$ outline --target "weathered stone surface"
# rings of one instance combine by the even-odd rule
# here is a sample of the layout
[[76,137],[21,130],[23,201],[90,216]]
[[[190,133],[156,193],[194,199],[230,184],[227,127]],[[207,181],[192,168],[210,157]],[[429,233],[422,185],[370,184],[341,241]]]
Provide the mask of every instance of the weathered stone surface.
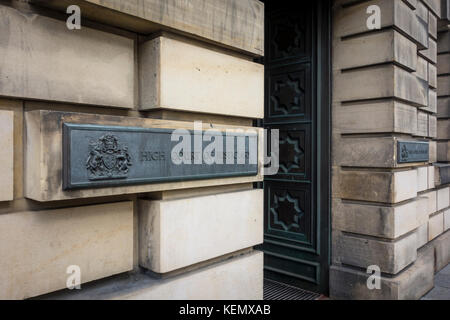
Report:
[[429,162],[431,163],[435,163],[437,160],[437,142],[435,141],[429,141]]
[[157,273],[165,273],[259,244],[263,243],[263,189],[229,193],[173,200],[154,201],[140,200],[139,209],[139,257],[140,265]]
[[449,209],[444,212],[444,232],[450,229],[450,209]]
[[437,138],[439,139],[446,140],[450,140],[450,119],[439,119],[437,122]]
[[437,190],[437,211],[444,209],[450,206],[450,187],[446,187],[448,188],[442,188]]
[[450,118],[450,97],[439,97],[437,100],[438,105],[437,110],[438,115],[437,113],[438,118]]
[[450,51],[450,31],[446,31],[439,34],[438,39],[437,45],[438,47],[438,53],[449,53]]
[[419,0],[417,3],[416,9],[415,11],[416,15],[426,23],[428,23],[429,15],[429,11],[428,9],[423,2]]
[[437,45],[436,41],[430,38],[428,42],[428,48],[424,50],[419,50],[418,53],[420,55],[427,60],[433,64],[436,64],[437,62]]
[[434,138],[438,137],[437,136],[437,118],[436,116],[428,115],[428,133],[427,137]]
[[431,12],[429,12],[428,23],[428,30],[429,34],[433,39],[437,39],[437,17]]
[[143,1],[127,0],[30,0],[31,2],[57,9],[65,13],[67,6],[74,4],[80,6],[81,11],[86,19],[96,21],[143,34],[148,34],[163,30],[174,31],[207,41],[260,56],[264,55],[264,4],[256,0],[243,1],[239,0],[192,0],[188,2],[181,0],[170,1],[164,0],[147,0]]
[[[395,137],[359,137],[347,136],[337,140],[333,146],[334,158],[335,164],[350,167],[365,167],[388,168],[393,168],[409,166],[412,164],[399,164],[397,161],[397,154],[398,140],[405,141],[414,141],[416,140],[403,139],[399,139]],[[432,153],[431,142],[430,145],[430,162],[432,159]]]
[[441,15],[441,8],[442,0],[423,0],[423,1],[430,11],[431,12],[433,12],[436,16],[440,17]]
[[204,268],[179,275],[173,278],[163,279],[156,279],[144,274],[118,276],[85,285],[82,290],[64,291],[47,296],[46,299],[57,300],[61,299],[72,300],[109,300],[113,299],[122,300],[263,300],[263,253],[255,251],[248,254],[223,261]]
[[343,202],[339,199],[335,199],[333,205],[333,229],[352,233],[372,236],[391,239],[395,239],[417,228],[427,222],[428,218],[427,203],[427,199],[419,198],[418,199],[402,204],[395,206],[383,206],[368,204],[363,204],[347,202]]
[[367,280],[370,275],[362,271],[349,268],[344,266],[332,265],[330,269],[330,297],[333,299],[347,299],[396,300],[403,300],[418,299],[421,297],[433,287],[434,273],[434,251],[432,246],[425,246],[419,250],[417,259],[413,265],[394,277],[381,277],[381,290],[369,290],[367,286]]
[[14,111],[0,110],[0,151],[1,149],[0,158],[0,169],[1,167],[0,176],[0,201],[8,201],[13,200],[14,194],[14,158]]
[[432,164],[431,166],[428,166],[428,189],[432,189],[435,188],[435,168]]
[[76,265],[80,267],[82,283],[110,276],[119,273],[131,270],[133,265],[133,205],[131,201],[124,202],[42,211],[19,212],[0,215],[0,282],[0,299],[23,299],[66,288],[66,282],[69,276],[66,271],[69,266]]
[[449,96],[450,94],[450,75],[441,76],[438,76],[438,89],[437,87],[438,96]]
[[417,176],[415,170],[400,171],[394,172],[360,171],[353,170],[351,171],[342,171],[339,178],[340,182],[339,191],[341,199],[346,199],[367,201],[387,203],[397,203],[417,196]]
[[416,54],[417,58],[417,66],[416,70],[414,74],[419,78],[423,80],[428,81],[428,78],[429,74],[428,69],[429,63],[425,59],[421,57]]
[[162,36],[144,43],[140,47],[140,106],[141,110],[158,109],[165,109],[207,113],[254,118],[264,118],[264,66],[253,62],[175,39]]
[[437,272],[446,267],[450,262],[450,232],[448,231],[433,241],[433,245],[435,249],[435,272]]
[[447,53],[443,54],[439,54],[437,58],[437,71],[438,75],[449,74],[450,74],[450,53]]
[[194,129],[194,123],[182,121],[174,121],[144,118],[124,117],[105,115],[36,110],[25,113],[27,143],[25,151],[25,197],[40,201],[46,201],[127,194],[191,188],[262,181],[264,140],[262,129],[247,127],[240,127],[228,125],[218,125],[210,123],[203,123],[203,129],[217,129],[218,131],[243,129],[258,132],[258,163],[259,173],[255,176],[247,176],[228,178],[158,183],[130,186],[107,187],[67,191],[62,190],[62,161],[57,159],[62,159],[62,122],[120,126],[133,126],[147,128]]
[[434,163],[435,171],[435,183],[437,186],[446,185],[450,183],[450,164],[448,163],[436,163],[435,165]]
[[35,14],[25,14],[15,9],[5,6],[0,6],[0,29],[3,33],[0,37],[0,55],[2,59],[0,65],[0,95],[10,97],[20,97],[30,99],[37,99],[125,108],[131,108],[135,107],[134,94],[135,87],[134,64],[134,40],[128,38],[100,31],[83,26],[80,30],[71,31],[67,27],[65,22]]
[[417,45],[393,29],[388,29],[379,33],[367,33],[357,37],[348,38],[337,42],[333,47],[333,68],[342,70],[352,68],[373,65],[383,63],[394,62],[399,64],[410,70],[416,70],[417,64]]
[[436,212],[437,210],[437,192],[435,191],[429,191],[429,192],[422,194],[421,193],[421,197],[424,197],[428,199],[428,214],[430,215]]
[[450,141],[441,141],[437,143],[437,153],[438,161],[445,162],[450,161]]
[[428,114],[424,112],[418,111],[417,118],[417,130],[415,135],[421,137],[427,137],[428,135],[428,124],[429,126],[428,118]]
[[334,71],[333,96],[333,101],[349,101],[384,98],[399,98],[416,105],[425,107],[428,106],[428,83],[420,79],[413,74],[401,68],[394,65],[389,64],[342,72]]
[[437,113],[437,91],[433,89],[429,88],[428,93],[428,107],[426,108],[419,108],[425,110],[434,114],[435,113]]
[[342,133],[384,133],[388,132],[403,133],[407,133],[411,134],[417,132],[417,108],[395,101],[384,101],[362,104],[355,104],[338,106],[335,110],[336,116],[334,123],[334,127]]
[[417,174],[417,191],[420,192],[424,191],[428,189],[428,167],[418,167],[420,168],[416,168]]
[[392,274],[396,274],[416,260],[417,254],[417,241],[416,232],[413,232],[398,240],[392,241],[375,240],[374,238],[359,237],[355,235],[350,235],[342,233],[338,233],[334,238],[335,243],[334,246],[335,250],[334,255],[336,261],[345,264],[360,267],[365,269],[372,265],[379,265],[381,272]]
[[428,240],[430,241],[442,234],[444,231],[444,219],[443,212],[437,214],[432,216],[429,218],[428,227]]
[[427,222],[420,226],[417,230],[417,245],[418,249],[421,248],[428,243],[428,220]]
[[377,5],[383,13],[381,16],[381,28],[395,27],[402,31],[423,48],[428,48],[428,26],[426,22],[421,20],[407,4],[401,0],[374,0],[367,1],[343,8],[336,11],[334,17],[334,32],[335,36],[342,37],[368,32],[366,22],[368,16],[366,12],[369,5]]
[[428,63],[428,83],[430,88],[436,89],[437,87],[437,70],[436,65],[434,65],[430,63]]

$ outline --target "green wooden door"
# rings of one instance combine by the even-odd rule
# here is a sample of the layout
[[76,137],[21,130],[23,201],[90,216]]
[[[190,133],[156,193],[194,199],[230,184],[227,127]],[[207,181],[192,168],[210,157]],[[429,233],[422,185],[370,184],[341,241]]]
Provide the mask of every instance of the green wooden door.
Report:
[[330,240],[329,221],[329,188],[330,184],[329,149],[330,118],[329,83],[330,74],[329,49],[330,38],[329,21],[329,1],[276,1],[265,1],[266,19],[266,52],[264,60],[266,72],[265,112],[264,127],[268,129],[279,129],[280,168],[276,175],[266,176],[264,181],[265,197],[265,234],[264,243],[261,247],[265,254],[265,277],[309,290],[326,294],[328,290],[329,244]]

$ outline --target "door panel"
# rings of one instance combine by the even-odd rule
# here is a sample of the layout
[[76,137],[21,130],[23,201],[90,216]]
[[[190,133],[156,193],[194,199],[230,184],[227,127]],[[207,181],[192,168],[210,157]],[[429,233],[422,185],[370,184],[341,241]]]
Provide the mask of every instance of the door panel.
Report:
[[314,291],[324,293],[328,292],[329,244],[329,97],[329,1],[276,1],[265,1],[266,17],[266,54],[265,61],[266,93],[264,127],[270,130],[279,129],[279,170],[276,175],[266,176],[264,181],[265,197],[265,239],[261,248],[265,253],[265,277]]

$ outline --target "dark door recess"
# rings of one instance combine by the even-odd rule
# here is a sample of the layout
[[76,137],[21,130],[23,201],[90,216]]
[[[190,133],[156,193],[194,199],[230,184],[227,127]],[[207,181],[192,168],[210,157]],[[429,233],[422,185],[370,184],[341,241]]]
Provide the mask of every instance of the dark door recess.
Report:
[[274,280],[317,292],[328,293],[328,278],[330,242],[329,218],[330,200],[330,94],[330,1],[265,1],[265,3],[266,36],[265,62],[266,91],[264,127],[268,129],[279,129],[280,168],[277,175],[266,176],[264,181],[265,197],[265,240],[260,249],[265,252],[265,277]]

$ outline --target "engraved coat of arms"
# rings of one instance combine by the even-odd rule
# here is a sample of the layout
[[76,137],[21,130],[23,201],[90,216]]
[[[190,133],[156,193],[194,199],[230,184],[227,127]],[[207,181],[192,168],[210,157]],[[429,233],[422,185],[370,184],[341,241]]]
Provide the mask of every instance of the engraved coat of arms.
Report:
[[89,179],[94,180],[115,179],[126,178],[129,170],[132,164],[130,155],[129,155],[127,146],[119,143],[119,139],[113,135],[108,134],[102,136],[96,141],[90,143],[89,150],[89,155],[86,163],[86,167],[89,172]]

